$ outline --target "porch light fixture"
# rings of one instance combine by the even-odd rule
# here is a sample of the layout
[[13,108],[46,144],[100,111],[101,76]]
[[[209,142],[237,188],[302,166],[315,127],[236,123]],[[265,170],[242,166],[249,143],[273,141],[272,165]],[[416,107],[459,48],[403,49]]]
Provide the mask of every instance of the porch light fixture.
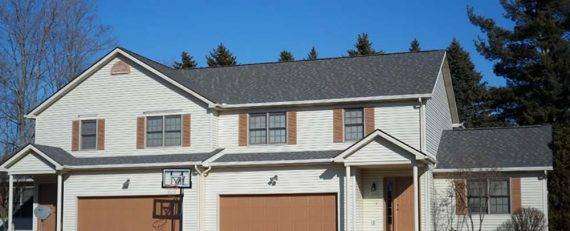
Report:
[[128,179],[123,183],[122,188],[123,189],[128,189],[130,184],[130,179]]
[[269,178],[269,180],[268,185],[273,186],[277,185],[276,184],[277,179],[278,181],[278,177],[277,175],[273,175],[275,176]]
[[377,182],[373,182],[371,186],[371,191],[373,192],[377,190],[376,183]]

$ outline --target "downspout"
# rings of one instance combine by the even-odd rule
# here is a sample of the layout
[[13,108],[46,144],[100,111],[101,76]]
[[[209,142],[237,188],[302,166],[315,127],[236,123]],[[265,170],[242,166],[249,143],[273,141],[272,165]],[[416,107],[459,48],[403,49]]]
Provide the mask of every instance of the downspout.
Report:
[[203,184],[205,184],[205,178],[207,174],[212,168],[211,166],[204,166],[207,167],[204,171],[200,171],[200,169],[196,163],[194,167],[199,176],[198,191],[198,219],[198,230],[202,230],[202,222],[203,218],[202,217],[203,211],[203,207],[204,201],[203,203],[204,198],[203,187],[204,189]]
[[[420,142],[420,149],[423,153],[427,153],[426,140],[426,108],[424,99],[420,97],[418,98],[419,108],[419,120]],[[431,166],[428,162],[426,172],[423,173],[428,174],[426,180],[426,187],[421,188],[426,191],[424,198],[424,205],[426,209],[425,214],[420,213],[422,210],[420,205],[418,208],[418,214],[425,219],[426,226],[426,230],[429,230],[430,225],[429,224],[430,219],[429,202],[430,204],[429,196],[430,192],[429,187],[430,187],[429,182],[430,179],[429,174],[431,174]],[[418,179],[420,185],[423,182]],[[418,201],[418,204],[421,204],[421,201]],[[421,219],[418,224],[421,225]],[[421,194],[419,191],[418,194]]]

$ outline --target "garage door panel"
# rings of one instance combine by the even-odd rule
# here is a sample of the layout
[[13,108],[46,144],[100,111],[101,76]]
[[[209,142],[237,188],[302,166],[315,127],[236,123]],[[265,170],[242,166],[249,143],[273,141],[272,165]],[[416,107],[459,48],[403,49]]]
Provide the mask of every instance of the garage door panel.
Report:
[[159,217],[160,213],[154,211],[167,211],[164,209],[172,209],[177,210],[177,207],[172,208],[168,205],[173,205],[178,203],[178,199],[173,196],[146,196],[142,197],[99,197],[79,198],[78,203],[78,231],[102,230],[113,231],[133,231],[137,230],[146,231],[160,230],[171,231],[178,231],[179,227],[179,217],[172,218]]
[[220,196],[220,231],[268,230],[273,231],[288,230],[303,231],[307,230],[324,231],[332,231],[337,229],[336,204],[336,194],[295,194],[291,195],[242,195]]

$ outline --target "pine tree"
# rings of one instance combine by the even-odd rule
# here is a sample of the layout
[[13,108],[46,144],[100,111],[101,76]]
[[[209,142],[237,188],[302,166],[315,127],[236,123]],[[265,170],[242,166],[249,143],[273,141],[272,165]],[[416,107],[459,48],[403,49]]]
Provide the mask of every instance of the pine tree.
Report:
[[509,92],[507,100],[500,98],[496,100],[501,103],[497,108],[497,113],[502,114],[505,119],[521,125],[548,123],[552,123],[555,129],[554,136],[554,171],[550,172],[548,177],[549,195],[549,225],[551,230],[570,230],[570,191],[568,187],[570,180],[569,134],[570,126],[570,43],[569,0],[546,0],[512,1],[502,0],[501,4],[505,11],[505,15],[515,26],[511,29],[499,26],[494,20],[474,13],[473,8],[468,8],[468,14],[470,22],[481,29],[486,38],[476,41],[477,50],[486,58],[494,63],[494,71],[496,75],[504,78],[508,81],[505,90]]
[[355,46],[355,49],[348,50],[347,52],[350,57],[359,56],[371,55],[379,53],[382,53],[382,51],[378,52],[374,50],[372,43],[370,41],[367,33],[362,33],[357,36],[357,41],[354,46]]
[[206,57],[208,66],[210,67],[231,66],[236,65],[237,63],[236,58],[221,42],[217,47],[210,52]]
[[280,52],[279,59],[278,61],[281,62],[286,62],[293,61],[295,60],[293,54],[291,52],[284,50]]
[[475,67],[471,60],[469,53],[462,48],[458,40],[453,39],[447,49],[447,59],[450,69],[459,117],[466,127],[472,127],[486,125],[490,125],[490,119],[488,113],[484,107],[484,103],[486,94],[486,83],[482,81],[482,75],[474,69]]
[[316,60],[318,57],[318,53],[315,47],[313,46],[309,52],[307,56],[306,60]]
[[178,69],[192,69],[197,67],[197,63],[191,55],[187,51],[183,51],[181,54],[181,62],[175,62],[173,66],[173,68]]
[[412,52],[417,52],[421,51],[420,44],[418,40],[417,39],[413,39],[415,40],[411,41],[409,51]]

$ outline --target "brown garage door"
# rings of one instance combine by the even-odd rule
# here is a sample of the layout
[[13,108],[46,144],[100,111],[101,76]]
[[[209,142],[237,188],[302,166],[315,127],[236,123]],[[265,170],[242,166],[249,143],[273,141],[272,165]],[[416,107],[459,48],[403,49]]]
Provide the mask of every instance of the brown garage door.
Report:
[[92,197],[80,198],[78,204],[78,231],[98,231],[102,230],[111,231],[153,231],[157,230],[166,231],[179,231],[179,219],[178,206],[179,200],[174,196],[146,196],[142,197]]
[[251,231],[255,230],[264,231],[274,230],[285,231],[293,230],[298,231],[333,231],[337,229],[337,215],[336,211],[337,203],[335,194],[307,194],[297,195],[258,195],[220,196],[220,231]]

